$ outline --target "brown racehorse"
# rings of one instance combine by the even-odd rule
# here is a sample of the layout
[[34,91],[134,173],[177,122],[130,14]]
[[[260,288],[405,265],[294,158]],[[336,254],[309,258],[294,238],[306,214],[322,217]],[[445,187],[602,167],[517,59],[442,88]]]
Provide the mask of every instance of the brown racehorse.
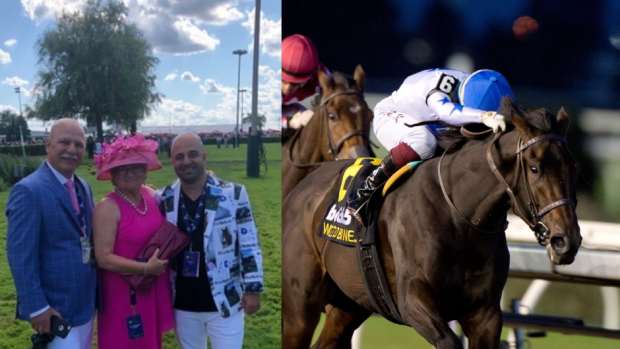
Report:
[[320,71],[318,78],[322,93],[320,101],[314,108],[314,115],[306,126],[297,131],[284,145],[282,151],[283,156],[282,169],[282,192],[284,198],[292,188],[323,161],[329,161],[339,159],[348,159],[363,156],[372,156],[372,151],[369,145],[369,132],[373,114],[364,100],[363,91],[365,72],[359,64],[355,69],[352,82],[339,72],[328,75]]
[[[509,257],[505,233],[507,211],[510,207],[538,232],[539,242],[545,245],[550,259],[555,264],[572,264],[582,240],[575,211],[576,200],[575,189],[576,170],[564,140],[569,118],[562,108],[555,117],[543,109],[523,112],[509,101],[503,101],[503,114],[510,117],[513,127],[505,133],[465,142],[456,150],[425,162],[396,190],[386,197],[378,217],[378,244],[390,291],[404,323],[412,327],[436,348],[462,348],[459,340],[448,326],[448,321],[457,320],[467,335],[471,349],[498,348],[502,323],[500,299],[509,268]],[[339,177],[350,161],[325,163],[299,183],[283,203],[283,349],[308,348],[322,309],[327,309],[324,327],[316,344],[318,348],[349,348],[353,331],[376,310],[365,289],[355,250],[318,238],[317,230],[327,206],[328,193],[339,185]]]

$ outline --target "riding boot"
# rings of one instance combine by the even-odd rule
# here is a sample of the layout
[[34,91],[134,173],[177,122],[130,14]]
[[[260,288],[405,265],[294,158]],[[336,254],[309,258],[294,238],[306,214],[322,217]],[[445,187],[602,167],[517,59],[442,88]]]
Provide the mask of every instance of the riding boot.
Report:
[[366,226],[366,210],[369,199],[372,193],[389,179],[389,177],[397,170],[397,166],[394,163],[391,155],[387,155],[382,161],[380,165],[375,169],[372,172],[366,179],[360,188],[357,190],[356,197],[348,201],[348,209],[355,219],[363,225]]

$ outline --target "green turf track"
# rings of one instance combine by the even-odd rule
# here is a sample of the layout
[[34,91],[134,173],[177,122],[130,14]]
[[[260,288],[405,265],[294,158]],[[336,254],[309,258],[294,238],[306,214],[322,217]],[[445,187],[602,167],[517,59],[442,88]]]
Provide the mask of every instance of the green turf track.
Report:
[[[247,177],[245,168],[246,148],[242,145],[241,149],[224,148],[218,149],[214,146],[207,146],[208,154],[207,166],[223,179],[243,183],[247,187],[260,235],[265,273],[265,293],[261,296],[262,307],[256,315],[246,317],[244,348],[280,348],[280,318],[281,210],[281,179],[280,162],[281,156],[280,143],[265,144],[268,162],[268,173],[261,168],[261,177],[257,179]],[[32,332],[27,323],[14,320],[15,312],[15,290],[6,259],[6,218],[4,214],[8,192],[0,192],[0,207],[2,211],[0,218],[0,349],[22,349],[31,347],[29,339]],[[175,179],[174,172],[166,155],[160,157],[164,169],[150,173],[146,182],[160,188]],[[110,182],[99,182],[95,180],[85,159],[84,165],[79,168],[78,174],[85,177],[92,186],[97,200],[101,199],[112,188]],[[164,343],[164,348],[179,348],[173,334],[167,334]]]

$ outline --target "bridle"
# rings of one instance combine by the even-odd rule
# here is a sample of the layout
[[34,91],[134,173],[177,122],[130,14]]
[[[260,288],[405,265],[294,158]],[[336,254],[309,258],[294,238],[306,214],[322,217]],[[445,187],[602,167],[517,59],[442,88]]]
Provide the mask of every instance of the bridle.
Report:
[[[321,133],[326,129],[329,149],[328,152],[333,158],[333,160],[339,160],[338,155],[345,142],[351,138],[356,137],[362,137],[365,141],[368,136],[364,134],[364,130],[353,130],[345,134],[336,142],[333,141],[332,132],[330,128],[326,125],[321,124]],[[327,117],[328,119],[327,103],[335,97],[345,95],[357,95],[362,101],[363,98],[359,90],[351,89],[347,89],[342,91],[338,91],[326,96],[323,96],[318,104],[319,116],[322,124]],[[300,163],[293,159],[293,149],[302,132],[303,128],[300,128],[293,136],[289,150],[289,160],[295,167],[302,168],[314,167],[318,166],[323,162],[305,163]]]
[[[575,203],[570,198],[562,198],[552,202],[539,209],[539,205],[533,195],[526,171],[525,160],[523,156],[523,152],[533,145],[543,141],[554,142],[558,142],[566,149],[566,142],[564,138],[556,134],[545,134],[534,137],[524,142],[519,136],[517,142],[517,147],[515,153],[517,157],[517,167],[515,179],[515,183],[511,186],[499,171],[493,158],[492,149],[503,133],[496,133],[486,149],[486,158],[491,171],[501,184],[503,185],[513,204],[513,210],[530,228],[534,233],[539,244],[545,246],[549,242],[550,232],[549,228],[542,222],[543,217],[554,209],[566,205],[574,207]],[[450,207],[456,212],[472,227],[479,231],[482,231],[479,226],[468,220],[454,205],[447,193],[441,174],[441,163],[448,150],[448,148],[443,154],[438,163],[438,173],[440,185],[443,194]],[[529,203],[525,204],[518,200],[512,188],[516,188],[520,179],[523,183],[526,189]]]

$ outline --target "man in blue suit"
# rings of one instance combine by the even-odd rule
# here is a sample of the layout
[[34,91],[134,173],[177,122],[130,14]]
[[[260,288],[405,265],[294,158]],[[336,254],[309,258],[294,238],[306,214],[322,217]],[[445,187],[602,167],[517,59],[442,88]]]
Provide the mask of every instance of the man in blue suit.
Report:
[[49,333],[51,316],[55,315],[63,319],[73,327],[65,339],[57,337],[47,346],[52,349],[81,349],[90,348],[92,333],[92,321],[95,310],[96,288],[96,268],[91,256],[92,244],[91,214],[93,207],[92,190],[86,182],[74,174],[81,162],[85,148],[85,138],[84,133],[77,121],[70,119],[60,119],[53,125],[46,145],[47,159],[37,170],[17,183],[11,191],[7,205],[6,213],[8,220],[7,255],[17,292],[17,315],[19,319],[29,321],[33,329],[40,333]]

